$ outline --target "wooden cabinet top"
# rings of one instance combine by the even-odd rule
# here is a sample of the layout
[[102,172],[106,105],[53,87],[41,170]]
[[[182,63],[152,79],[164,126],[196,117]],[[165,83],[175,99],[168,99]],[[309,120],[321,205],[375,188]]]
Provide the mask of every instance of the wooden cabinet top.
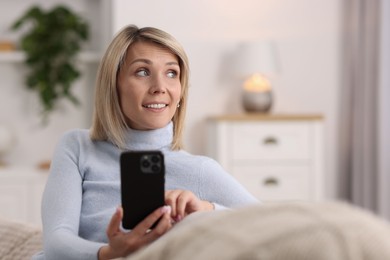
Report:
[[229,114],[209,117],[208,120],[215,121],[277,121],[281,120],[290,121],[302,121],[300,120],[313,121],[322,120],[324,119],[323,115],[319,114],[275,114],[271,113],[267,114],[261,113],[246,113],[244,114]]

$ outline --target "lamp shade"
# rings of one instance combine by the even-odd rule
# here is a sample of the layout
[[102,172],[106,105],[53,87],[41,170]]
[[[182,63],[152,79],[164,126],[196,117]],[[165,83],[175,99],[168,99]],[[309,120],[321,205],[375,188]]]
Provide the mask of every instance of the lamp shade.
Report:
[[279,69],[277,59],[277,52],[275,44],[271,41],[251,41],[242,43],[238,45],[237,60],[237,67],[236,71],[239,77],[245,78],[256,73],[260,73],[267,76],[271,76],[277,74]]

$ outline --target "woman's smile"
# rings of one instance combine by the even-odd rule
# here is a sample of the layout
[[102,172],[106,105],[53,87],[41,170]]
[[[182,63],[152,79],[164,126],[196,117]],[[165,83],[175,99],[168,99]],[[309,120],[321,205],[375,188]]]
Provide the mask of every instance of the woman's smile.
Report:
[[152,104],[147,104],[143,105],[143,107],[153,109],[162,109],[168,106],[167,104],[163,103],[150,103]]

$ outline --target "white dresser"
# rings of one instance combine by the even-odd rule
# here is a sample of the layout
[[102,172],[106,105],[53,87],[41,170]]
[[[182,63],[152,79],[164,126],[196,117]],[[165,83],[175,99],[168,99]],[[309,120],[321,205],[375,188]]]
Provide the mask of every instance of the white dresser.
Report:
[[41,226],[41,201],[42,195],[46,182],[48,174],[48,170],[40,170],[32,167],[11,166],[9,167],[0,167],[0,217],[2,217],[24,222],[37,226]]
[[262,201],[301,200],[324,200],[324,156],[323,133],[324,123],[321,115],[289,115],[267,114],[245,114],[243,115],[230,115],[215,117],[208,119],[208,155],[216,160],[254,195]]

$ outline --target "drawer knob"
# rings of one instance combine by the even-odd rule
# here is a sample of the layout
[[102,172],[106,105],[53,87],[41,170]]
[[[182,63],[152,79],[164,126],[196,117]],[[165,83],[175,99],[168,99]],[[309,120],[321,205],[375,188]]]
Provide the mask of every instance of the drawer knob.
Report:
[[277,179],[273,177],[269,177],[264,180],[263,181],[263,185],[269,187],[273,187],[278,186],[279,182],[278,179]]
[[274,137],[265,137],[267,138],[263,139],[263,144],[266,145],[276,145],[278,144],[278,140]]

